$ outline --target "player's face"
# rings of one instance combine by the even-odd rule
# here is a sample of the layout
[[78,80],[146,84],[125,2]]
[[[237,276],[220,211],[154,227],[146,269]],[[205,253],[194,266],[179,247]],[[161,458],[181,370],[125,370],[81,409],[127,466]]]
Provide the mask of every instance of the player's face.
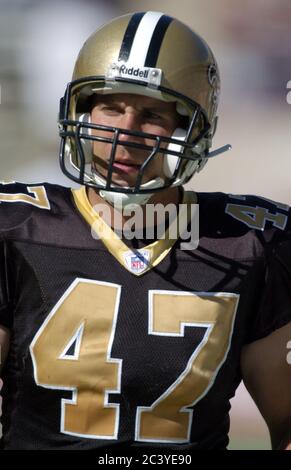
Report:
[[[121,94],[103,95],[99,95],[96,99],[91,112],[91,122],[94,124],[116,127],[132,131],[137,131],[166,137],[170,137],[178,126],[180,118],[176,110],[175,103],[170,103],[148,97],[131,94],[119,93]],[[154,139],[149,139],[131,135],[119,134],[119,141],[121,142],[117,147],[113,168],[112,181],[116,184],[122,186],[134,186],[140,167],[149,155],[149,151],[134,147],[130,147],[125,144],[131,142],[138,144],[146,145],[153,147],[155,143]],[[93,145],[93,149],[95,169],[103,176],[106,177],[108,172],[108,165],[111,153],[111,143],[107,143],[94,141]],[[142,181],[144,183],[159,176],[163,176],[163,155],[158,153],[145,169]],[[100,136],[112,138],[112,133],[105,131],[94,130],[91,134]]]

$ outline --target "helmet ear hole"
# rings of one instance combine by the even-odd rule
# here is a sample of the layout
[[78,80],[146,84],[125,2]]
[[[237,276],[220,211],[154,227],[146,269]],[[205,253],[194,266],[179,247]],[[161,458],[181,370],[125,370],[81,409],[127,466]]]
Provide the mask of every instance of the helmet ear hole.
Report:
[[[90,113],[87,112],[80,115],[78,121],[82,123],[89,123],[91,122],[91,118]],[[83,133],[90,135],[90,129],[85,127]]]
[[[166,154],[164,160],[163,170],[166,177],[170,178],[172,177],[174,173],[180,159],[181,158],[174,155],[168,154]],[[181,141],[182,142],[184,142],[186,137],[186,130],[181,128],[176,128],[174,132],[171,137]],[[183,148],[182,145],[171,143],[168,146],[168,150],[181,153]]]

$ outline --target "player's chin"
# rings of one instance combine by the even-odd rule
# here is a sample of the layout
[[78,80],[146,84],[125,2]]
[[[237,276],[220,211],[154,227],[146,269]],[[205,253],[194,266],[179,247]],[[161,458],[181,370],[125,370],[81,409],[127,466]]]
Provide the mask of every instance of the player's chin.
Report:
[[[124,177],[116,176],[113,175],[112,182],[114,185],[119,186],[123,188],[127,188],[128,187],[133,188],[136,186],[137,178],[131,177],[133,178],[128,177]],[[141,184],[143,184],[143,179],[142,182]]]
[[[122,187],[128,187],[133,188],[137,185],[138,179],[137,175],[123,175],[115,174],[113,173],[112,179],[112,183]],[[141,179],[139,186],[141,186],[157,178],[157,176],[148,174],[144,174]]]
[[[111,184],[115,186],[119,186],[123,188],[133,188],[136,186],[138,177],[138,171],[133,174],[127,174],[121,173],[117,171],[113,171],[112,173],[112,177]],[[144,174],[141,180],[140,185],[142,185],[146,183],[155,178],[155,176]],[[106,181],[108,177],[108,172],[103,169],[99,169],[98,173],[99,173],[100,177],[101,175]]]

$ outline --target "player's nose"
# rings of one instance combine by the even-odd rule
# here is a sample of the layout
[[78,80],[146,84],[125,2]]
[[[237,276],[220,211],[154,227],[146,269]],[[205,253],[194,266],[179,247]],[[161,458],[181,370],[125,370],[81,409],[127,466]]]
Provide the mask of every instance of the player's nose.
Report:
[[[140,132],[141,130],[141,123],[139,115],[134,111],[129,110],[129,111],[123,114],[119,127],[126,130],[131,131],[135,131]],[[133,141],[131,140],[137,141],[141,139],[137,137],[139,136],[134,136],[130,134],[124,133],[120,133],[119,138],[120,141]]]

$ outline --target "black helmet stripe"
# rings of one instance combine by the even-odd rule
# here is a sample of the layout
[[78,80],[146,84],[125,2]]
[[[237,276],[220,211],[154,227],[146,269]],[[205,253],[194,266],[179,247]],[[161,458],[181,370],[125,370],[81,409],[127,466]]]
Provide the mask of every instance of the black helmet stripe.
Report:
[[119,61],[128,62],[133,65],[151,67],[155,67],[156,65],[159,53],[167,28],[173,19],[170,17],[157,12],[145,12],[141,13],[135,13],[130,20],[124,35],[118,59]]
[[144,66],[149,67],[155,67],[157,62],[158,57],[162,42],[169,24],[174,20],[170,16],[163,15],[158,22],[153,33],[151,41],[148,50]]
[[126,62],[128,60],[133,42],[135,35],[141,20],[145,14],[145,12],[141,12],[143,13],[135,13],[130,20],[124,35],[121,47],[119,54],[118,61],[122,61]]

